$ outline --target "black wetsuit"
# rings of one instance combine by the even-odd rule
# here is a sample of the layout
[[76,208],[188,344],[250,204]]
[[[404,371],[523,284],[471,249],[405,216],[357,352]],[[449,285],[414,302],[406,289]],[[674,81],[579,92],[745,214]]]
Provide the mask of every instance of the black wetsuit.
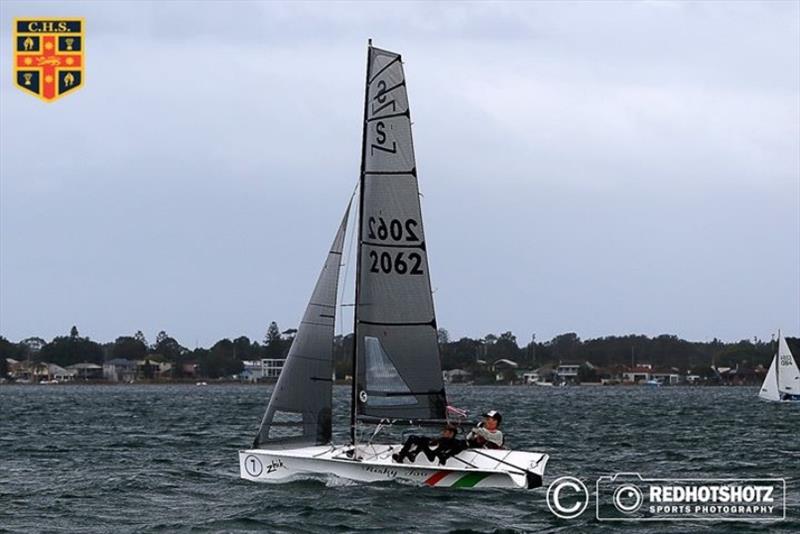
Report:
[[[413,462],[418,454],[422,452],[430,462],[437,458],[443,463],[450,457],[466,449],[466,441],[453,438],[447,438],[443,437],[435,438],[430,438],[426,436],[415,435],[411,435],[406,441],[397,456],[399,462],[404,458],[408,458]],[[433,445],[437,448],[434,450],[430,449]]]
[[468,444],[465,440],[454,438],[440,438],[438,441],[439,445],[435,452],[441,464],[444,464],[448,458],[454,456],[468,448]]

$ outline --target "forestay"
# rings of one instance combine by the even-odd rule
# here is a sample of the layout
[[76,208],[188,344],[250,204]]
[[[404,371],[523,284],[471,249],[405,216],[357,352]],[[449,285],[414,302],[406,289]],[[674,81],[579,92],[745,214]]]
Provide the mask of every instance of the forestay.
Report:
[[290,448],[300,445],[326,444],[331,441],[332,425],[331,421],[332,401],[333,343],[337,288],[344,238],[349,211],[348,206],[293,342],[262,421],[254,447]]
[[400,55],[370,46],[368,60],[359,226],[359,263],[356,293],[356,356],[355,413],[359,420],[383,419],[411,421],[446,419],[446,404],[437,339],[437,331],[421,212],[406,84]]

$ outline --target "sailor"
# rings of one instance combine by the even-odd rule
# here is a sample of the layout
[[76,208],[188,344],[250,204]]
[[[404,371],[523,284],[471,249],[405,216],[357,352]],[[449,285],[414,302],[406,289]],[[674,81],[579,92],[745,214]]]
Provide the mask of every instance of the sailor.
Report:
[[499,449],[503,448],[504,440],[503,434],[498,428],[502,421],[502,415],[495,410],[491,410],[483,414],[484,421],[471,430],[467,437],[467,442],[470,448],[480,448]]
[[[402,463],[406,457],[413,463],[420,452],[424,453],[427,459],[431,462],[438,458],[440,464],[444,464],[447,458],[465,449],[466,445],[464,441],[455,438],[457,431],[457,427],[448,423],[442,430],[440,437],[432,439],[426,436],[416,435],[409,436],[400,451],[392,455],[394,462]],[[433,451],[431,447],[437,448]]]
[[443,430],[442,435],[438,440],[438,446],[435,452],[436,456],[439,460],[439,465],[445,465],[448,458],[456,455],[468,448],[466,440],[456,438],[458,431],[458,427],[449,423]]

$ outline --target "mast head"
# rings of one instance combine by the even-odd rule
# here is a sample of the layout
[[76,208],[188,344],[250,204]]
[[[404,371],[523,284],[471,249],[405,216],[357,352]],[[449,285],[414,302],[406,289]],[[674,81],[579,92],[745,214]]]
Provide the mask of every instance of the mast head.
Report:
[[368,40],[368,46],[371,47],[372,45],[372,40],[370,37]]

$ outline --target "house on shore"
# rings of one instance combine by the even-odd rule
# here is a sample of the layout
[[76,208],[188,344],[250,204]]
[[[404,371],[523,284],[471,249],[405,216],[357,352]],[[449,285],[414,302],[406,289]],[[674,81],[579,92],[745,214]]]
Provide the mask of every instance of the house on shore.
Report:
[[622,374],[622,379],[623,383],[642,384],[652,379],[652,367],[649,365],[640,365],[635,367],[626,369]]
[[742,367],[737,364],[735,368],[716,368],[718,375],[719,381],[721,385],[760,385],[763,381],[766,375],[766,371],[762,369],[755,369]]
[[663,385],[676,385],[680,383],[681,378],[679,373],[677,369],[672,369],[668,370],[664,370],[654,371],[650,374],[652,380],[656,380]]
[[114,382],[132,382],[136,377],[136,363],[130,360],[121,358],[117,358],[108,361],[103,364],[103,379]]
[[579,375],[579,370],[583,367],[593,372],[596,368],[590,361],[560,361],[558,366],[556,369],[556,374],[559,380],[568,383],[576,384],[580,382]]
[[95,380],[103,378],[103,367],[93,363],[85,362],[71,365],[66,368],[69,371],[74,371],[76,380]]
[[518,377],[521,383],[527,385],[547,385],[552,386],[555,375],[555,371],[552,365],[546,365],[534,370],[523,370],[518,373]]
[[243,370],[240,375],[242,380],[250,382],[258,382],[263,380],[272,381],[277,380],[282,370],[286,360],[282,358],[267,358],[259,360],[249,360],[243,361]]
[[56,364],[41,362],[18,361],[11,359],[7,359],[9,376],[14,380],[20,382],[36,383],[57,381],[62,382],[73,380],[77,373]]
[[509,377],[515,375],[515,371],[519,366],[519,364],[509,359],[502,358],[495,361],[492,367],[495,374],[495,381],[500,382],[509,380]]
[[53,381],[62,382],[66,382],[74,380],[76,373],[67,369],[56,364],[46,364],[48,369],[48,380]]
[[463,369],[453,369],[449,370],[442,370],[443,382],[451,384],[464,383],[469,382],[472,378],[472,373]]
[[532,384],[540,383],[544,381],[539,374],[537,370],[524,370],[521,375],[521,380],[523,384],[531,385]]

